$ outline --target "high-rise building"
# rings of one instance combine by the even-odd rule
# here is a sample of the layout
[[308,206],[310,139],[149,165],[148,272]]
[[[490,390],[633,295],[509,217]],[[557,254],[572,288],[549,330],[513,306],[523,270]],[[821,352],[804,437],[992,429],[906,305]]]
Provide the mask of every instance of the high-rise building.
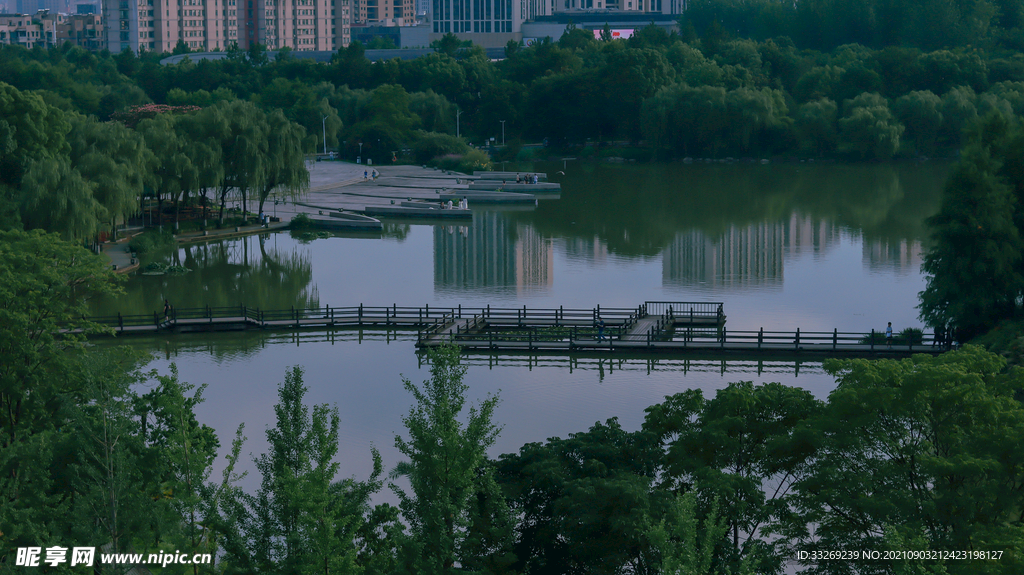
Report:
[[192,51],[222,51],[234,44],[244,50],[257,43],[272,49],[287,47],[296,50],[330,51],[349,44],[351,17],[351,0],[103,0],[103,10],[107,28],[107,48],[116,52],[126,49],[134,51],[146,50],[172,52],[180,41]]
[[397,25],[414,25],[416,18],[414,0],[354,0],[354,20],[361,23],[381,23]]

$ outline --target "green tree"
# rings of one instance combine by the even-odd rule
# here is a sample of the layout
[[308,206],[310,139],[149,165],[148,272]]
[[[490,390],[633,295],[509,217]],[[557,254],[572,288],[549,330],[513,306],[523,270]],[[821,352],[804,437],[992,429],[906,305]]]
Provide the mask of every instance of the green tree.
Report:
[[454,57],[463,44],[462,42],[454,33],[448,32],[438,39],[431,42],[430,47],[437,53],[446,55],[450,57]]
[[[159,453],[159,459],[152,462],[153,466],[164,471],[163,479],[177,532],[171,537],[176,548],[192,555],[199,553],[218,553],[212,528],[218,520],[217,502],[212,500],[216,494],[216,487],[210,484],[209,479],[219,443],[213,429],[196,421],[195,410],[204,400],[202,396],[207,385],[195,386],[178,380],[177,367],[172,363],[169,375],[156,375],[158,387],[138,399],[138,409],[144,413],[145,442]],[[200,565],[193,565],[190,571],[195,575],[200,572]],[[205,570],[212,571],[212,566],[203,566]]]
[[267,117],[268,126],[266,146],[268,155],[262,165],[265,174],[260,178],[260,184],[257,189],[259,202],[259,213],[263,213],[264,204],[271,192],[296,200],[309,186],[309,174],[306,168],[303,143],[306,138],[305,128],[286,119],[280,110],[276,110]]
[[820,410],[820,405],[808,392],[774,383],[756,386],[749,382],[739,382],[718,391],[713,399],[706,401],[698,390],[670,396],[664,403],[649,408],[644,428],[665,442],[663,481],[670,487],[694,490],[704,506],[718,500],[723,506],[720,516],[727,528],[725,541],[728,549],[719,559],[738,566],[745,561],[753,561],[759,573],[779,572],[781,566],[767,539],[760,534],[777,517],[786,513],[789,505],[788,494],[792,485],[803,475],[805,453],[799,440],[806,422]]
[[943,122],[943,117],[941,111],[942,104],[941,99],[930,91],[915,91],[900,97],[896,101],[894,107],[897,118],[907,129],[907,135],[916,145],[919,153],[931,153],[935,148],[939,132]]
[[[829,396],[828,405],[812,425],[815,432],[807,436],[816,448],[806,475],[794,487],[793,503],[798,525],[788,536],[791,552],[824,546],[878,550],[890,548],[896,535],[902,540],[925,538],[927,549],[1020,549],[1023,536],[1020,525],[1022,471],[1019,436],[1024,430],[1024,409],[1014,396],[1022,385],[1020,372],[1005,373],[1005,360],[972,345],[937,357],[922,355],[902,360],[830,360],[825,363],[826,371],[837,378],[837,387]],[[1020,572],[1022,559],[1017,553],[1005,553],[1003,561],[978,564],[946,562],[948,573],[1008,574]],[[809,566],[812,573],[877,573],[878,565],[822,562]]]
[[885,100],[876,94],[862,94],[847,104],[848,113],[838,122],[841,141],[862,158],[890,159],[899,148],[901,137],[905,129],[892,114]]
[[662,558],[660,572],[665,575],[711,575],[725,572],[740,575],[753,575],[749,562],[745,562],[736,572],[713,568],[716,546],[728,531],[728,527],[719,513],[719,505],[717,500],[712,501],[706,518],[701,522],[698,517],[696,497],[694,493],[690,492],[685,494],[676,496],[664,518],[656,525],[651,528],[648,535],[653,544],[660,552]]
[[805,145],[815,152],[821,155],[835,150],[837,145],[836,119],[837,107],[834,101],[825,98],[801,104],[795,119],[796,127]]
[[[72,502],[71,515],[77,541],[104,541],[114,553],[128,552],[138,541],[147,539],[146,534],[157,532],[154,519],[160,514],[158,503],[163,497],[159,475],[147,466],[145,438],[134,409],[137,397],[132,388],[144,381],[134,364],[140,359],[134,353],[121,351],[84,356],[81,374],[82,395],[71,405],[73,415],[69,426],[75,440],[74,447],[78,461],[68,469],[67,477],[73,486],[67,494]],[[54,464],[61,459],[55,456]]]
[[649,518],[660,516],[665,492],[652,490],[660,457],[657,437],[645,431],[627,432],[612,418],[603,424],[597,423],[586,432],[570,434],[569,438],[551,438],[545,444],[533,443],[522,446],[518,453],[502,455],[497,465],[498,479],[518,521],[513,552],[518,560],[513,566],[517,572],[580,573],[656,572],[656,553],[648,541]]
[[[966,341],[994,327],[999,320],[1012,317],[1017,313],[1024,284],[1021,269],[1024,245],[1014,219],[1016,200],[1011,188],[999,177],[1000,161],[980,136],[964,153],[945,186],[940,212],[927,221],[933,232],[934,246],[926,255],[921,269],[928,275],[926,289],[920,293],[921,318],[930,325],[947,326],[956,332],[960,341]],[[993,129],[1002,130],[1006,128],[991,125]]]
[[21,183],[21,210],[23,223],[27,229],[37,228],[61,232],[62,237],[67,240],[91,238],[104,220],[104,211],[93,193],[94,185],[83,178],[81,174],[71,166],[67,157],[54,159],[48,158],[32,162]]
[[340,466],[337,462],[339,417],[337,409],[321,404],[309,409],[303,402],[306,392],[302,368],[294,367],[288,371],[278,391],[280,401],[275,407],[277,426],[266,431],[270,450],[254,460],[262,478],[261,487],[255,496],[242,496],[242,505],[234,504],[235,524],[241,528],[233,532],[236,539],[226,546],[234,570],[264,573],[321,573],[358,573],[355,539],[362,524],[362,512],[370,494],[380,486],[379,476],[382,472],[379,454],[373,450],[374,473],[368,482],[360,483],[353,480],[334,482]]
[[465,406],[468,385],[464,381],[466,367],[460,364],[460,349],[450,345],[430,351],[431,377],[418,387],[408,379],[403,379],[404,388],[413,396],[415,403],[403,420],[409,436],[408,440],[396,435],[395,447],[410,460],[398,464],[391,473],[391,478],[407,477],[410,483],[412,494],[392,484],[392,488],[400,498],[402,511],[410,527],[414,548],[416,571],[423,573],[451,573],[465,541],[469,510],[477,483],[477,474],[485,462],[486,449],[493,444],[500,430],[491,420],[499,398],[490,395],[477,407],[470,407],[465,423],[459,420]]
[[70,507],[69,497],[51,475],[55,449],[68,437],[67,424],[75,406],[86,393],[79,360],[85,345],[79,333],[99,330],[97,325],[83,319],[88,312],[86,302],[90,295],[117,293],[116,276],[101,259],[83,248],[60,240],[57,235],[34,231],[0,231],[0,496],[4,502],[0,507],[0,524],[4,525],[2,538],[5,554],[19,546],[39,545],[43,541],[55,541]]

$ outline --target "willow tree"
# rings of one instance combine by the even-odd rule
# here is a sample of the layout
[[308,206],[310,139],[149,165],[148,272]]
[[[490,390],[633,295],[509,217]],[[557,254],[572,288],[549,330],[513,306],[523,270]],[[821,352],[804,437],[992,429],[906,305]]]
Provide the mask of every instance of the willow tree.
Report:
[[219,221],[223,224],[228,192],[236,190],[241,200],[244,214],[250,192],[261,188],[265,170],[263,166],[267,159],[268,126],[266,116],[255,104],[245,101],[236,100],[221,102],[203,110],[196,118],[204,125],[206,138],[219,148],[223,172],[218,188],[218,201],[220,205]]
[[263,176],[258,190],[259,196],[259,213],[263,213],[264,203],[271,192],[275,190],[290,198],[298,198],[309,187],[309,174],[306,168],[303,151],[306,138],[306,130],[301,126],[288,120],[279,108],[267,117],[268,128],[267,133],[267,155],[263,164]]
[[98,229],[105,212],[93,193],[93,185],[74,169],[67,158],[44,158],[30,163],[21,185],[20,209],[24,226],[28,229],[38,228],[58,232],[64,240],[90,238]]
[[196,179],[195,168],[185,150],[187,143],[175,132],[175,125],[178,119],[169,115],[160,115],[152,119],[146,119],[139,123],[138,128],[156,159],[152,168],[148,173],[149,186],[154,190],[158,204],[158,222],[162,224],[162,205],[165,197],[173,199],[176,207],[175,229],[178,225],[177,218],[179,197],[190,187],[192,181]]
[[116,225],[138,211],[139,205],[139,195],[142,190],[144,175],[151,172],[154,157],[141,136],[118,122],[98,122],[91,118],[75,114],[71,119],[71,130],[68,135],[71,163],[82,176],[92,184],[92,192],[96,202],[102,209],[98,216],[102,222],[109,225],[112,237],[116,235]]
[[218,189],[225,176],[225,169],[222,159],[222,150],[219,142],[207,129],[203,122],[204,118],[201,114],[191,114],[179,117],[175,123],[175,129],[184,143],[183,153],[189,158],[196,172],[196,187],[193,191],[201,200],[203,215],[203,224],[206,225],[208,204],[208,191]]

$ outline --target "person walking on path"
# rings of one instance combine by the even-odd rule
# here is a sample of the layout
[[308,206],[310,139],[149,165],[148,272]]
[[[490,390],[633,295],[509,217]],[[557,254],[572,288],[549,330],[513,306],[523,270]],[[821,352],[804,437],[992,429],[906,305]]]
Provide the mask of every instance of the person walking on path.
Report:
[[891,349],[893,340],[893,334],[892,325],[889,321],[885,332],[887,347],[889,349]]

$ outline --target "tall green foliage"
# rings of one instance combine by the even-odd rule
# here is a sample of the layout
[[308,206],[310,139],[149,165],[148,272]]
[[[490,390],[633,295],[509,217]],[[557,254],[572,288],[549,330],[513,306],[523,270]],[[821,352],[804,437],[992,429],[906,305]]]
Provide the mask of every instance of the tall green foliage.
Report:
[[402,512],[410,527],[412,563],[417,572],[435,574],[454,572],[454,564],[464,545],[471,501],[478,487],[487,449],[493,444],[500,430],[491,420],[499,398],[490,395],[477,407],[470,407],[465,423],[460,421],[465,405],[468,387],[464,380],[466,369],[460,362],[460,350],[452,345],[430,351],[431,377],[418,387],[406,378],[403,385],[416,402],[403,419],[409,438],[395,437],[396,448],[409,459],[398,464],[391,473],[392,479],[408,478],[412,493],[392,485],[401,502]]
[[[812,548],[879,550],[891,548],[893,535],[908,541],[922,536],[930,550],[1005,550],[1001,561],[944,562],[949,573],[1019,573],[1022,559],[1017,551],[1024,543],[1024,529],[1021,524],[1022,484],[1024,473],[1019,435],[1024,432],[1024,408],[1014,396],[1023,384],[1019,373],[1005,374],[1003,359],[970,345],[963,350],[933,357],[922,355],[903,360],[855,360],[826,362],[825,369],[839,381],[825,408],[814,421],[814,454],[803,477],[794,486],[794,523],[788,539],[794,552]],[[859,565],[844,561],[824,561],[808,566],[810,573],[876,573],[883,566],[867,563]]]
[[259,490],[254,496],[235,492],[236,499],[225,504],[227,515],[225,548],[228,556],[228,571],[235,572],[296,574],[301,573],[342,574],[359,572],[356,542],[369,496],[380,487],[381,462],[377,451],[373,451],[374,473],[366,483],[349,480],[336,482],[340,464],[335,460],[338,450],[338,410],[324,405],[314,405],[311,411],[303,402],[307,389],[303,383],[303,370],[297,366],[289,370],[278,391],[280,401],[275,407],[277,426],[266,431],[270,450],[254,461],[263,479]]
[[1013,188],[1024,180],[1015,169],[1008,174],[1003,170],[1003,161],[1010,149],[1000,142],[1016,141],[1008,135],[1020,129],[999,116],[992,116],[982,125],[972,144],[965,152],[946,185],[940,212],[929,220],[935,244],[926,255],[922,268],[928,275],[926,289],[920,293],[921,318],[930,324],[948,326],[957,333],[960,341],[965,341],[993,327],[999,320],[1014,316],[1020,308],[1020,299],[1024,294],[1023,245],[1017,221],[1021,218]]

